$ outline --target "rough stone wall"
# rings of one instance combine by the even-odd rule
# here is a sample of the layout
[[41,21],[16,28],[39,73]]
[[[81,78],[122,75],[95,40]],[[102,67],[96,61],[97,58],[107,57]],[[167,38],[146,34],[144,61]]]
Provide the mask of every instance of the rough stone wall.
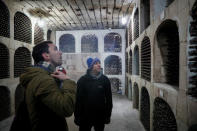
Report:
[[[156,98],[160,98],[166,102],[169,106],[175,117],[178,131],[186,131],[191,125],[196,124],[197,119],[197,115],[195,110],[197,109],[197,105],[196,98],[192,97],[187,94],[188,87],[188,75],[189,75],[187,62],[188,56],[188,49],[187,51],[189,41],[188,40],[189,37],[188,30],[190,23],[189,19],[191,19],[189,15],[191,9],[194,4],[195,0],[175,0],[167,7],[162,7],[163,9],[159,14],[155,11],[159,9],[154,7],[159,7],[165,4],[155,0],[150,0],[150,25],[141,33],[137,39],[132,41],[128,43],[129,45],[126,50],[126,54],[127,52],[129,56],[129,52],[132,51],[133,54],[136,44],[139,48],[139,70],[141,65],[141,44],[145,36],[150,39],[151,49],[151,81],[148,81],[141,78],[141,70],[139,75],[132,75],[127,72],[126,76],[132,83],[132,91],[135,83],[137,83],[139,88],[139,97],[141,99],[141,88],[144,87],[147,89],[150,99],[150,130],[157,130],[154,126],[154,119],[153,121],[155,106],[154,102]],[[166,65],[162,66],[164,61],[163,62],[164,57],[161,51],[161,47],[159,47],[159,42],[157,38],[158,31],[162,23],[168,21],[166,20],[171,20],[175,22],[178,28],[179,48],[179,66],[178,87],[171,84],[166,83],[165,66]],[[139,9],[140,11],[141,4],[139,0],[135,0],[136,5],[133,10]],[[131,15],[131,24],[133,19],[134,15]],[[143,21],[142,17],[139,21],[141,23]],[[140,111],[141,109],[139,106],[138,110]],[[141,103],[140,99],[139,99],[139,103]],[[133,31],[135,27],[131,30]],[[131,55],[134,56],[134,54]]]

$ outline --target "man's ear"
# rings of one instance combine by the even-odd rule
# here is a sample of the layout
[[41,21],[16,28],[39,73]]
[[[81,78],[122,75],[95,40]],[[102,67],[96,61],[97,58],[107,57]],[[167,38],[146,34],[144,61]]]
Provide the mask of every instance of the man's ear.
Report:
[[50,58],[49,54],[45,52],[46,53],[42,53],[42,57],[43,57],[45,61],[49,61],[50,59]]

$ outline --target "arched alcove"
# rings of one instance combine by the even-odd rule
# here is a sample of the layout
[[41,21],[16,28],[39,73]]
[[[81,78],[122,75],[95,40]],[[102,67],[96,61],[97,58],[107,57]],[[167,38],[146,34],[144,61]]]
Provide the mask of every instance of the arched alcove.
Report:
[[20,41],[25,42],[31,44],[32,40],[32,24],[30,19],[24,14],[20,12],[16,12],[14,18],[14,39]]
[[133,19],[134,23],[134,40],[136,40],[139,36],[139,13],[138,8],[137,8],[134,14],[134,21]]
[[148,92],[146,88],[144,87],[142,87],[141,91],[140,110],[140,119],[146,130],[146,131],[150,131],[150,97]]
[[156,131],[177,131],[177,125],[175,116],[171,108],[168,104],[167,102],[166,102],[162,99],[158,97],[157,98],[156,97],[154,101],[153,118],[153,130]]
[[104,61],[104,73],[107,75],[121,75],[122,73],[122,65],[121,58],[119,56],[113,55],[111,55],[107,57]]
[[156,33],[157,43],[157,48],[155,44],[155,67],[155,79],[156,79],[160,80],[157,82],[165,83],[176,86],[178,87],[179,85],[179,34],[177,25],[175,21],[171,20],[165,20],[158,28]]
[[9,73],[9,66],[10,68],[9,59],[9,50],[8,49],[4,44],[0,43],[0,79],[9,78],[10,74]]
[[140,4],[141,8],[140,13],[141,11],[140,16],[140,32],[142,33],[150,24],[150,0],[141,0]]
[[98,39],[96,35],[94,34],[89,34],[91,35],[86,35],[82,36],[81,41],[81,52],[84,53],[94,53],[98,52]]
[[4,86],[0,86],[0,113],[1,111],[0,116],[0,121],[1,121],[7,118],[11,115],[11,105],[10,101],[11,103],[10,96],[10,92],[8,88]]
[[128,97],[131,101],[132,99],[132,91],[133,93],[132,86],[132,82],[133,81],[129,80],[128,87]]
[[36,45],[43,41],[44,41],[44,32],[42,28],[37,24],[36,24],[34,28],[34,44]]
[[133,62],[133,66],[132,71],[133,75],[139,75],[139,49],[137,45],[136,45],[134,49],[134,55]]
[[18,77],[23,73],[25,68],[31,66],[31,54],[29,50],[27,48],[23,47],[19,47],[15,52],[14,57],[14,77]]
[[128,77],[126,77],[125,80],[125,94],[128,98],[129,92],[129,88],[128,85],[129,87],[128,81]]
[[10,14],[8,9],[6,5],[1,1],[0,2],[0,36],[8,37],[9,39],[10,35]]
[[75,39],[73,35],[71,34],[66,34],[62,35],[59,39],[59,50],[63,52],[64,53],[74,53],[75,51]]
[[47,32],[47,40],[51,40],[52,29],[51,31],[50,28]]
[[128,57],[129,59],[128,52],[125,52],[125,63],[126,65],[125,66],[127,74],[129,69],[129,63],[128,65],[129,61]]
[[118,78],[109,78],[111,85],[111,89],[113,93],[116,93],[120,90],[121,82]]
[[132,21],[130,19],[128,31],[129,36],[128,34],[129,38],[128,41],[129,39],[129,44],[127,45],[131,45],[132,43]]
[[122,48],[122,41],[121,36],[117,33],[108,33],[104,38],[104,51],[107,52],[121,52]]
[[151,80],[151,50],[150,39],[148,37],[144,37],[144,38],[141,44],[141,77],[146,80],[149,81]]
[[133,90],[133,108],[138,109],[139,109],[139,88],[137,83],[134,83]]
[[129,73],[131,76],[132,72],[132,67],[133,69],[132,65],[133,61],[132,56],[132,50],[130,50],[129,53]]
[[125,33],[126,37],[126,49],[129,45],[129,31],[127,27],[126,29],[126,35]]

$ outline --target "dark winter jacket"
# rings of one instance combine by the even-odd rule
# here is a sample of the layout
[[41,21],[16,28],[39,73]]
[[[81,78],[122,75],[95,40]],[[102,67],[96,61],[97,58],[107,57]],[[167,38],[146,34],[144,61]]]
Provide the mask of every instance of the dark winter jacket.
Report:
[[71,116],[74,110],[75,102],[76,85],[74,81],[68,80],[69,79],[63,81],[63,86],[64,87],[60,88],[59,87],[56,80],[51,76],[49,72],[41,68],[37,67],[31,67],[26,69],[25,73],[20,77],[20,81],[26,89],[26,100],[27,106],[29,113],[32,129],[32,131],[56,131],[54,130],[61,131],[68,131],[67,123],[66,122],[65,117],[67,117]]
[[76,103],[74,115],[75,115],[75,122],[77,125],[86,124],[90,124],[99,123],[108,124],[110,121],[111,114],[112,108],[112,98],[111,87],[109,79],[104,75],[102,74],[96,77],[91,76],[90,74],[90,70],[87,70],[87,73],[78,80],[77,85],[77,90]]

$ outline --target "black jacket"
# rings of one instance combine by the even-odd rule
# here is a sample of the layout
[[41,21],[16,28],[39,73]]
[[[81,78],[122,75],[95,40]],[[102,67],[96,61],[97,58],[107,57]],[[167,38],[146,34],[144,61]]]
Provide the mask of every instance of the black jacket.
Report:
[[110,82],[108,78],[105,75],[101,74],[97,78],[90,75],[90,70],[87,70],[87,73],[78,80],[77,84],[77,88],[76,103],[74,115],[75,115],[75,122],[77,125],[86,124],[90,124],[99,123],[108,124],[110,121],[111,114],[112,108],[112,95]]

